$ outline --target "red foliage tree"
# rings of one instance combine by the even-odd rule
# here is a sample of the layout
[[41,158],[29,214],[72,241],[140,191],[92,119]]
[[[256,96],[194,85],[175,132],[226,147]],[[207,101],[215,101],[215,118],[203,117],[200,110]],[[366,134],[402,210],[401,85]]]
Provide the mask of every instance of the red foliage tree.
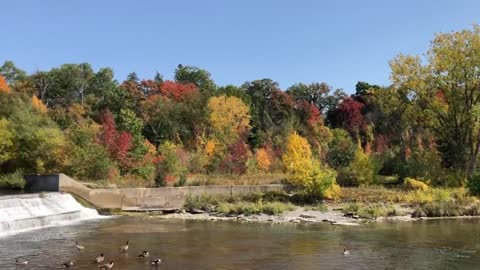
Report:
[[105,110],[100,117],[100,118],[102,125],[102,131],[100,140],[102,144],[106,147],[109,152],[112,153],[115,151],[115,145],[117,134],[117,132],[113,114],[108,110]]
[[334,126],[341,127],[348,131],[353,137],[357,137],[359,132],[365,130],[366,126],[362,112],[364,105],[363,103],[359,102],[354,99],[349,97],[343,100],[338,107],[334,110],[333,114]]
[[112,159],[119,162],[122,167],[127,167],[131,166],[131,161],[128,152],[132,148],[133,144],[133,138],[130,133],[125,131],[121,132],[117,131],[113,114],[107,109],[101,116],[102,128],[102,132],[100,138],[100,143],[105,146],[110,155]]
[[305,121],[308,125],[312,127],[317,125],[318,124],[323,124],[323,120],[320,111],[313,103],[309,103],[308,101],[304,100],[298,104],[298,108],[300,111],[301,116],[303,121]]
[[185,83],[179,83],[171,81],[166,81],[161,85],[160,90],[160,92],[164,95],[178,102],[180,102],[184,100],[188,97],[190,97],[199,94],[198,88],[193,84],[191,83],[183,84]]
[[244,174],[246,171],[246,162],[247,162],[250,150],[249,146],[245,143],[243,139],[239,139],[236,143],[233,144],[228,147],[228,153],[225,157],[224,162],[227,167],[234,173],[239,174]]
[[116,146],[115,159],[124,167],[129,167],[131,162],[131,161],[128,154],[129,150],[132,148],[133,144],[132,139],[132,135],[128,132],[122,131],[117,137],[116,143],[115,146]]

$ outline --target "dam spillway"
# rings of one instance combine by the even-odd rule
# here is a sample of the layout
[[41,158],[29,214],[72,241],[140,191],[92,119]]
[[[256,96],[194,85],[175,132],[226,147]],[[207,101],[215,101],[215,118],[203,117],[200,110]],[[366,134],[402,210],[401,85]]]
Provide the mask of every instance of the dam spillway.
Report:
[[101,217],[96,210],[85,207],[78,203],[72,195],[54,192],[55,193],[46,193],[19,195],[14,195],[0,196],[0,237],[3,236],[15,234],[22,232],[46,227],[66,225],[85,220],[96,219]]

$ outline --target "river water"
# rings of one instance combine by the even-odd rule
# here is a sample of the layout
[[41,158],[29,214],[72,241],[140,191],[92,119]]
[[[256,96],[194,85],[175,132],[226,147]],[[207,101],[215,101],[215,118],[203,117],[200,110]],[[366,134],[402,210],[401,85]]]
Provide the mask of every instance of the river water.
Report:
[[[97,255],[103,252],[108,260],[113,260],[115,265],[114,269],[156,269],[136,257],[143,250],[148,250],[153,258],[159,257],[164,261],[157,269],[344,269],[480,269],[480,219],[418,221],[414,222],[384,223],[350,227],[334,226],[326,224],[284,224],[280,225],[226,222],[222,221],[192,221],[149,219],[134,217],[119,217],[115,218],[87,221],[69,226],[46,228],[6,237],[0,238],[0,269],[15,269],[15,257],[30,260],[29,266],[18,266],[17,269],[62,269],[61,264],[71,259],[77,263],[73,269],[95,269],[99,267],[92,262]],[[126,240],[130,240],[130,248],[128,254],[122,254],[117,250]],[[78,251],[75,247],[75,240],[86,247],[84,251]],[[344,245],[351,252],[348,256],[343,255]]]

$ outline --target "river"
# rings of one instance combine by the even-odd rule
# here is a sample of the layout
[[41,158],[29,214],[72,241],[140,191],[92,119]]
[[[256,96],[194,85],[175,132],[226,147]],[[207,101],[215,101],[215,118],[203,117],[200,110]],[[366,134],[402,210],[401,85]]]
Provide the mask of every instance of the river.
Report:
[[[52,227],[41,229],[6,237],[0,238],[0,269],[15,269],[15,257],[30,260],[29,266],[21,266],[16,269],[62,269],[61,264],[71,259],[77,263],[74,269],[98,269],[92,260],[103,251],[107,260],[113,260],[115,265],[114,269],[153,269],[147,262],[136,257],[143,250],[148,250],[153,258],[160,257],[164,261],[158,269],[341,269],[480,269],[480,219],[440,220],[374,224],[352,227],[335,226],[324,224],[252,224],[218,221],[192,221],[149,219],[134,217],[119,217],[84,222],[68,226]],[[130,248],[127,254],[118,253],[118,249],[126,240],[130,240]],[[84,251],[78,251],[75,247],[75,240],[86,247]],[[343,252],[344,245],[351,252],[346,257]]]

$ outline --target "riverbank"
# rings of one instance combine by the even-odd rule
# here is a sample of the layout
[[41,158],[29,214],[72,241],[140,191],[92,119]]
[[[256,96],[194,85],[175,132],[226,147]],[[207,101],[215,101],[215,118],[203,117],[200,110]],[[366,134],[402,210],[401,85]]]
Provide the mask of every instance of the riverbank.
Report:
[[190,220],[221,220],[247,222],[282,223],[318,223],[325,222],[335,225],[355,225],[373,222],[386,221],[412,221],[424,219],[443,218],[468,218],[480,216],[480,202],[477,197],[472,196],[463,188],[448,189],[440,188],[433,188],[426,190],[389,189],[382,187],[370,187],[342,188],[342,194],[337,200],[325,201],[315,201],[297,194],[288,194],[284,192],[271,192],[234,196],[221,196],[205,194],[187,197],[184,208],[174,213],[158,214],[150,211],[145,214],[131,213],[122,213],[126,215],[145,215],[149,218],[177,219]]
[[389,221],[413,221],[425,218],[414,218],[410,215],[415,209],[399,206],[403,214],[401,215],[387,217],[365,218],[354,215],[345,214],[342,209],[337,206],[328,206],[328,210],[312,210],[311,207],[297,207],[293,210],[287,211],[277,215],[274,215],[262,213],[249,215],[241,214],[234,214],[226,215],[222,213],[214,212],[207,212],[197,209],[195,211],[189,212],[184,210],[173,213],[145,212],[121,212],[120,215],[131,216],[141,216],[147,219],[197,220],[198,221],[223,221],[242,222],[261,223],[282,224],[291,223],[295,224],[300,223],[328,223],[332,225],[351,226],[356,226],[372,222]]

